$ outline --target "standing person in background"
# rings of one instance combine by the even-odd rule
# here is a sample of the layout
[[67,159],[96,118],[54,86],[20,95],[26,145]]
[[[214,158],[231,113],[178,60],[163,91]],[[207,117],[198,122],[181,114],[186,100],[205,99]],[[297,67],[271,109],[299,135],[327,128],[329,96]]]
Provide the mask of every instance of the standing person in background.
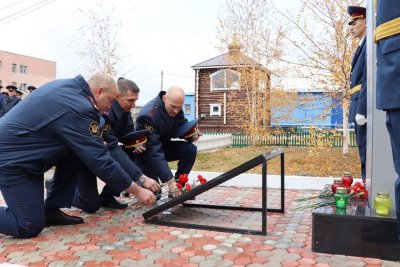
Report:
[[4,116],[7,113],[22,100],[16,96],[17,87],[13,85],[9,85],[5,87],[8,91],[8,94],[9,96],[3,99],[0,112],[0,118]]
[[351,21],[349,22],[351,35],[355,38],[359,40],[359,45],[353,56],[350,77],[350,88],[349,92],[350,96],[349,121],[351,123],[355,123],[355,131],[361,165],[361,177],[365,186],[366,178],[366,137],[367,133],[366,116],[367,99],[366,94],[367,93],[366,86],[366,42],[365,38],[366,34],[366,10],[364,7],[354,6],[348,6],[348,12],[351,17]]
[[391,140],[392,154],[395,170],[398,176],[395,185],[395,201],[397,221],[397,233],[400,242],[400,45],[400,31],[398,26],[400,18],[400,2],[397,0],[386,0],[384,1],[377,1],[376,18],[376,23],[377,27],[375,33],[377,45],[377,69],[376,108],[382,110],[386,111],[386,124]]
[[[146,151],[137,157],[138,165],[147,176],[158,179],[163,183],[168,183],[169,189],[169,196],[174,197],[179,196],[180,192],[177,188],[175,180],[182,174],[189,174],[196,159],[197,152],[197,148],[192,142],[198,140],[182,141],[171,141],[171,138],[176,138],[179,129],[188,123],[182,110],[185,94],[182,88],[174,86],[165,91],[161,91],[158,96],[146,104],[139,113],[137,119],[137,130],[147,129],[149,131]],[[178,159],[178,168],[174,176],[169,168],[168,161],[173,161]]]
[[[116,83],[109,75],[98,74],[93,76],[87,81],[80,75],[72,79],[57,80],[43,85],[40,89],[18,105],[4,117],[0,119],[0,189],[6,203],[7,207],[0,207],[0,233],[22,238],[29,238],[38,235],[45,226],[60,225],[70,225],[83,223],[83,218],[66,214],[60,208],[71,207],[73,198],[78,180],[87,177],[88,173],[93,173],[112,186],[112,190],[116,192],[124,190],[134,195],[142,202],[148,205],[153,203],[157,200],[152,192],[137,185],[120,165],[113,159],[100,136],[100,130],[104,124],[104,120],[101,114],[107,111],[119,95]],[[56,166],[55,174],[45,201],[43,184],[44,173],[52,167]]]
[[16,96],[20,99],[22,100],[23,92],[22,92],[18,90],[16,90]]

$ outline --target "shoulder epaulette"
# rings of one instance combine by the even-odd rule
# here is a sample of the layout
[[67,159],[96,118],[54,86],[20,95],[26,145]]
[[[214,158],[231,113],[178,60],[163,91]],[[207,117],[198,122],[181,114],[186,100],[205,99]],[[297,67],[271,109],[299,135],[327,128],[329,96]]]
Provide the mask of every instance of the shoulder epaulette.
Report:
[[157,105],[156,107],[155,105],[147,114],[147,116],[152,117],[158,109]]

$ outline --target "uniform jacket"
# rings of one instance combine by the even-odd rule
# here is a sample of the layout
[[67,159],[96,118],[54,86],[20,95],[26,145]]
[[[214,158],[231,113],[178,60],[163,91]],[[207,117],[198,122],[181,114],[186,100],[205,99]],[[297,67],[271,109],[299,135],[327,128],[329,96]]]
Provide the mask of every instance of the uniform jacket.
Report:
[[0,118],[4,116],[7,113],[15,106],[21,101],[21,99],[17,97],[14,95],[15,96],[7,97],[6,97],[2,100],[0,112]]
[[0,120],[0,183],[5,186],[19,183],[19,177],[23,177],[26,172],[35,175],[41,175],[51,167],[64,160],[66,154],[74,154],[97,176],[110,185],[114,191],[123,191],[131,185],[132,180],[117,162],[112,159],[104,142],[99,135],[99,126],[101,115],[90,100],[94,103],[88,84],[81,75],[71,79],[57,80],[46,84],[15,107],[12,111]]
[[139,156],[140,160],[146,164],[146,167],[150,167],[158,173],[158,178],[164,182],[173,177],[173,175],[169,167],[163,151],[163,144],[170,142],[170,138],[177,138],[176,133],[178,129],[182,124],[187,123],[187,121],[182,110],[174,117],[169,116],[166,110],[162,97],[167,92],[163,91],[159,93],[159,95],[144,106],[138,114],[136,129],[141,130],[146,129],[150,131],[147,136],[148,140],[146,144],[146,152]]
[[[400,108],[400,34],[396,34],[380,40],[377,43],[377,78],[376,105],[378,109],[386,110],[391,109],[396,109]],[[386,0],[384,1],[377,1],[377,17],[376,25],[378,26],[393,19],[400,17],[400,2],[397,0]]]
[[366,115],[366,85],[363,81],[363,76],[365,72],[366,68],[366,37],[358,47],[352,58],[352,68],[350,76],[350,89],[357,85],[362,84],[361,90],[353,94],[350,99],[349,118],[349,122],[355,122],[355,117],[357,113],[360,114]]
[[111,109],[108,115],[103,116],[106,120],[105,128],[103,130],[103,138],[106,142],[112,156],[124,169],[131,177],[136,182],[143,174],[142,172],[124,151],[118,143],[119,139],[129,132],[134,131],[134,126],[132,118],[131,112],[124,112],[118,102],[114,101]]

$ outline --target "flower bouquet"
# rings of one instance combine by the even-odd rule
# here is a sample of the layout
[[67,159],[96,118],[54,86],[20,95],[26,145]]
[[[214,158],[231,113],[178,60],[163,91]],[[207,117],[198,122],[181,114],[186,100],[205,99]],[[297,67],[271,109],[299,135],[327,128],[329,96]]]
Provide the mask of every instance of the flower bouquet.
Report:
[[305,201],[313,199],[323,199],[320,201],[307,205],[295,208],[294,210],[303,210],[309,208],[316,208],[331,205],[336,205],[334,197],[338,187],[343,187],[347,188],[348,197],[354,200],[364,199],[368,199],[368,190],[359,182],[357,182],[352,185],[353,179],[350,173],[345,173],[341,179],[335,179],[333,184],[330,187],[330,189],[327,189],[320,193],[320,194],[308,197],[297,199],[294,201]]

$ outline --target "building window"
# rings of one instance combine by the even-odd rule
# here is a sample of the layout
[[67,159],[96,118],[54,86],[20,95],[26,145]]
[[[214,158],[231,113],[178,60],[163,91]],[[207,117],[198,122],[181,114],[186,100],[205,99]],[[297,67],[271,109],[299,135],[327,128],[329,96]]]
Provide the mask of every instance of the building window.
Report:
[[211,91],[216,90],[239,90],[240,88],[240,73],[237,72],[232,70],[226,69],[222,70],[220,70],[210,75],[210,82],[211,86],[210,87]]
[[221,116],[221,104],[210,104],[210,116]]
[[2,86],[2,80],[0,80],[0,86]]
[[27,90],[27,84],[25,83],[21,83],[19,87],[19,91],[24,92],[28,91]]
[[184,113],[187,114],[191,114],[191,104],[185,104],[184,107]]
[[11,84],[15,86],[17,86],[17,82],[12,82]]
[[15,73],[17,72],[17,64],[14,64],[13,62],[12,67],[12,72]]
[[24,65],[20,65],[20,73],[22,73],[26,74],[27,73],[27,69],[28,67]]

